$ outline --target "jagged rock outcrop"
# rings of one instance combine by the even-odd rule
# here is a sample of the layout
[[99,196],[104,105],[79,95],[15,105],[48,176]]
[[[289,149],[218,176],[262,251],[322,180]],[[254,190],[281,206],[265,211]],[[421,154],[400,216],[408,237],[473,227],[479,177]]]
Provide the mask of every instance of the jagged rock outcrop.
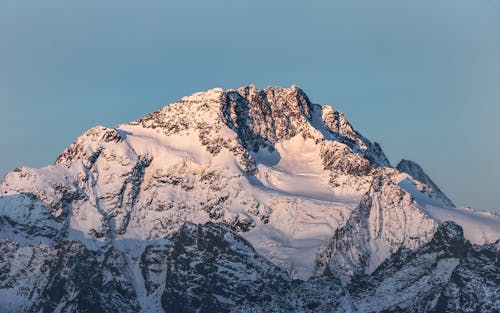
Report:
[[278,290],[285,290],[290,280],[287,274],[257,254],[248,242],[222,225],[209,223],[202,225],[185,224],[173,238],[166,260],[167,268],[165,288],[161,297],[163,309],[168,312],[229,312],[233,306],[241,304],[258,304],[272,299],[272,295]]

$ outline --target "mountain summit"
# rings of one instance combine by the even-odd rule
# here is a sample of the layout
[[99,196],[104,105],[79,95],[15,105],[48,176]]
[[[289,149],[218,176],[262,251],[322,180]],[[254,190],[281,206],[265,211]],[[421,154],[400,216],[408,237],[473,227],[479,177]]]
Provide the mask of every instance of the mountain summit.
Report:
[[[479,262],[488,268],[494,260],[480,255],[498,252],[500,218],[491,215],[456,208],[416,163],[404,160],[395,168],[390,165],[379,144],[370,141],[354,129],[342,113],[327,105],[314,104],[300,88],[267,87],[262,91],[251,85],[232,90],[214,89],[185,97],[135,121],[112,128],[97,126],[84,133],[59,156],[54,165],[39,169],[23,167],[8,173],[0,184],[0,311],[5,312],[140,312],[249,312],[270,311],[322,312],[329,311],[402,310],[409,303],[418,304],[424,313],[438,306],[452,312],[460,302],[454,296],[467,293],[463,286],[451,286],[451,276],[477,275],[470,263]],[[378,304],[385,296],[365,302],[375,285],[390,297],[389,284],[400,275],[415,287],[404,294],[411,302]],[[458,234],[463,250],[431,254],[456,241],[438,239],[453,231]],[[498,285],[498,272],[493,269],[484,280],[478,279],[477,286]],[[420,270],[437,279],[422,284],[412,275]],[[491,299],[469,300],[469,306],[492,307]],[[422,295],[421,288],[431,288],[435,293]],[[432,258],[445,261],[419,265]],[[317,295],[319,288],[326,293]]]

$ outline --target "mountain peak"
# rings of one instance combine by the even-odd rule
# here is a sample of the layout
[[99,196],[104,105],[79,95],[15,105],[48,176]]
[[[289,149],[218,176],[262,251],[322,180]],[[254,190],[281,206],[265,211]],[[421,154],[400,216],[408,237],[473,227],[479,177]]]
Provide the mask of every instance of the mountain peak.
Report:
[[[260,90],[252,84],[235,89],[224,90],[217,88],[184,97],[177,103],[173,103],[134,122],[131,124],[140,124],[144,127],[151,128],[168,135],[193,130],[199,130],[201,141],[207,144],[212,143],[208,149],[217,153],[221,150],[221,145],[233,150],[239,150],[243,148],[251,152],[256,152],[263,147],[273,150],[276,144],[290,139],[300,134],[304,139],[308,138],[318,143],[324,141],[335,141],[347,146],[351,152],[359,155],[368,160],[374,167],[390,165],[378,144],[372,143],[352,128],[342,112],[334,110],[331,106],[312,103],[304,91],[295,85],[287,88],[281,87],[267,87]],[[237,141],[229,142],[228,133],[222,130],[227,127],[237,134]]]
[[[89,304],[98,312],[123,311],[249,312],[254,303],[265,312],[341,311],[405,311],[414,307],[409,297],[424,301],[423,312],[436,303],[437,277],[446,283],[460,258],[469,258],[463,238],[479,243],[495,242],[500,236],[500,218],[447,207],[435,185],[417,164],[403,159],[396,170],[390,166],[380,147],[357,132],[342,113],[327,105],[314,104],[299,87],[268,87],[260,90],[251,85],[232,90],[213,89],[188,96],[136,121],[111,128],[97,126],[84,133],[62,153],[54,165],[39,169],[24,167],[9,173],[0,184],[0,312],[84,311]],[[463,276],[467,284],[472,274],[480,279],[491,277],[490,281],[469,284],[475,289],[498,285],[494,256],[488,247],[486,254],[473,257]],[[417,259],[399,258],[386,264],[396,264],[376,275],[377,269],[396,253],[410,250]],[[352,292],[350,285],[361,279],[388,279],[376,288],[370,282],[364,290]],[[401,308],[384,303],[400,299],[405,303]],[[265,302],[283,299],[273,308]],[[445,221],[449,219],[459,222],[464,229]],[[375,299],[367,307],[363,301],[371,296]],[[433,298],[422,298],[422,290],[431,294]],[[421,274],[430,272],[437,273],[428,279]],[[487,293],[494,296],[496,289],[490,288]]]
[[307,118],[311,118],[310,111],[313,110],[313,105],[304,91],[294,84],[289,87],[269,86],[261,90],[253,85],[244,86],[234,90],[229,89],[225,92],[229,95],[235,95],[235,93],[244,98],[248,101],[248,106],[252,106],[260,104],[262,102],[266,103],[268,107],[277,111],[278,112],[283,114],[283,118],[289,117],[286,114],[297,109]]
[[[440,198],[444,201],[445,204],[451,207],[456,207],[453,203],[439,188],[429,177],[424,171],[422,167],[416,163],[410,160],[402,159],[399,163],[396,168],[401,172],[403,172],[411,176],[418,181],[426,185],[432,189],[431,191],[435,193]],[[425,190],[421,190],[422,193]]]

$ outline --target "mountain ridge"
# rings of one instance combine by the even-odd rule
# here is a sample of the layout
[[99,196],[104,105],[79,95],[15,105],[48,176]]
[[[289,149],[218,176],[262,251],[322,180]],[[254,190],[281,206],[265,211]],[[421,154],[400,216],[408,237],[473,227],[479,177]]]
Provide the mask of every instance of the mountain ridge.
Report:
[[[221,256],[229,261],[234,257],[244,267],[248,266],[243,260],[256,257],[261,268],[275,268],[276,273],[286,273],[288,279],[306,281],[331,277],[334,294],[353,304],[345,288],[362,277],[376,275],[377,269],[400,250],[417,251],[432,241],[441,225],[451,218],[461,225],[465,238],[475,244],[493,244],[500,236],[500,218],[457,209],[417,164],[405,161],[392,168],[378,143],[371,142],[353,128],[343,114],[326,105],[313,104],[300,88],[270,87],[260,91],[253,85],[232,90],[213,89],[188,96],[134,121],[111,128],[97,126],[85,132],[61,153],[54,165],[39,169],[23,167],[8,173],[0,183],[0,246],[14,253],[12,259],[24,264],[18,251],[47,251],[46,259],[64,249],[76,249],[99,274],[95,283],[105,289],[107,273],[111,271],[115,294],[109,295],[101,289],[102,296],[121,299],[123,294],[130,295],[132,302],[127,304],[121,300],[114,304],[148,312],[179,311],[185,306],[193,309],[217,307],[232,296],[217,294],[205,283],[196,287],[204,301],[196,302],[190,295],[184,295],[187,302],[177,303],[164,294],[175,291],[174,286],[185,286],[183,273],[171,273],[161,261],[163,255],[176,256],[169,266],[203,271],[170,249],[179,234],[224,242]],[[0,295],[15,294],[19,302],[46,301],[48,296],[42,293],[31,301],[19,290],[43,287],[46,277],[53,277],[41,269],[32,287],[0,288]],[[191,254],[194,259],[213,260],[211,249],[199,251],[180,241],[176,247]],[[234,277],[253,277],[260,274],[217,263],[230,271]],[[82,307],[67,298],[58,298],[59,304],[73,310]],[[257,298],[256,306],[268,301],[255,291],[237,299]],[[226,237],[213,237],[215,228],[238,240],[227,243]],[[213,279],[230,282],[227,277],[214,274]],[[206,281],[202,271],[191,279]],[[20,308],[14,304],[0,303],[0,307]],[[60,282],[71,284],[70,274]],[[109,263],[102,263],[108,254],[113,256]],[[122,264],[122,270],[115,269],[114,262]],[[266,282],[259,282],[259,288],[267,288]],[[282,281],[273,274],[268,280]],[[80,268],[74,259],[69,266]],[[151,270],[143,266],[146,261],[151,263]],[[11,275],[13,270],[6,269],[6,275]]]

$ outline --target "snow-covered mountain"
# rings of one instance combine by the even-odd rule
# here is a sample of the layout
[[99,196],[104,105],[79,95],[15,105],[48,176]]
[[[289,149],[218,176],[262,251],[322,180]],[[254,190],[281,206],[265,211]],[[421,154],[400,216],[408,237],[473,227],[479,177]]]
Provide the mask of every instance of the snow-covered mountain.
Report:
[[[311,103],[305,93],[297,87],[256,89],[253,85],[233,90],[214,89],[189,96],[135,121],[110,128],[99,126],[86,131],[58,157],[55,164],[41,169],[19,168],[5,175],[0,187],[0,312],[224,312],[294,311],[299,312],[404,311],[411,306],[416,313],[437,310],[460,312],[473,307],[492,312],[499,308],[498,240],[500,236],[500,217],[456,207],[417,164],[403,159],[395,169],[390,165],[381,148],[354,130],[343,114],[330,106]],[[467,288],[483,288],[484,294],[464,304],[459,295],[467,296]],[[450,240],[460,241],[463,252],[449,251]]]

